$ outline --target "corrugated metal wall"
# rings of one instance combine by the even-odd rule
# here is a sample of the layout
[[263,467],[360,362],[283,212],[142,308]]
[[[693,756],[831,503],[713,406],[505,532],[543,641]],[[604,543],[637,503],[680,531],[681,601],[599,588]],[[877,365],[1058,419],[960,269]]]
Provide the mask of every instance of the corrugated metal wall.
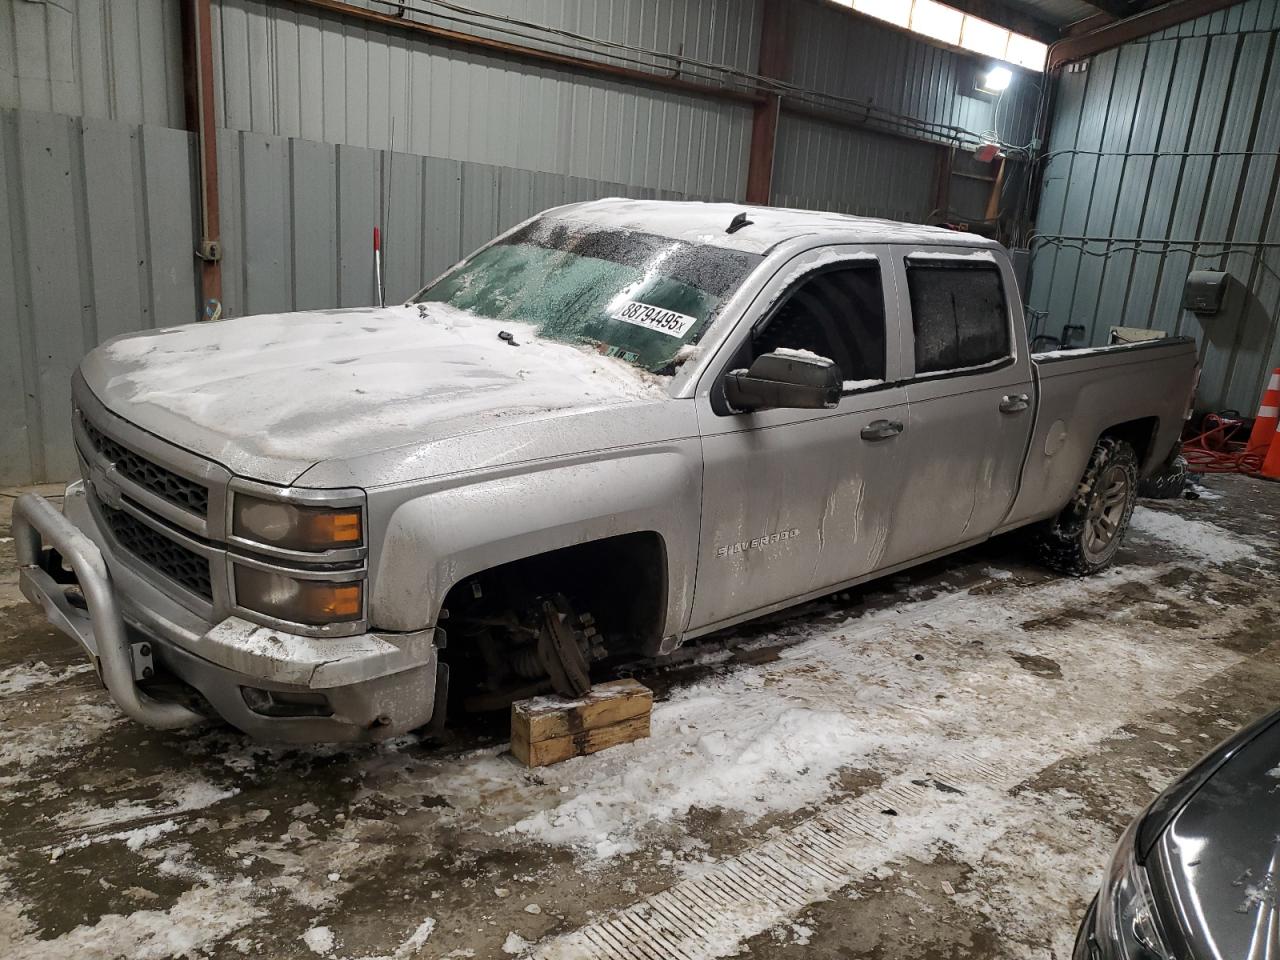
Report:
[[[75,469],[70,436],[69,377],[86,350],[119,333],[195,320],[200,309],[192,250],[197,218],[193,134],[166,128],[10,110],[0,112],[0,338],[0,409],[9,414],[0,430],[0,485],[69,476]],[[375,303],[370,240],[385,176],[392,213],[386,224],[385,277],[388,301],[403,300],[466,253],[542,208],[611,195],[675,199],[680,195],[642,187],[518,169],[242,132],[226,132],[219,141],[224,259],[224,310],[227,316]]]
[[[734,199],[743,196],[752,109],[737,103],[614,81],[444,44],[281,0],[213,0],[225,314],[371,303],[374,297],[369,245],[384,176],[390,176],[391,206],[386,242],[388,296],[401,298],[498,231],[547,206],[608,195]],[[0,484],[63,478],[71,471],[67,380],[82,352],[117,332],[193,320],[200,306],[195,267],[194,157],[184,117],[179,6],[174,0],[0,0],[0,408],[10,415],[0,427]],[[940,49],[823,1],[795,0],[791,80],[936,123],[966,126],[973,136],[999,125],[1003,138],[1022,143],[1030,128],[1024,92],[994,102],[969,96],[973,58]],[[754,72],[761,16],[759,0],[467,0],[477,10],[656,51],[652,56],[600,46],[573,54],[614,63],[641,61],[692,76],[698,61]],[[780,126],[775,202],[922,220],[931,212],[936,145],[787,115]],[[546,34],[524,38],[526,44],[569,52]],[[459,23],[410,12],[407,17],[459,28]],[[386,13],[377,0],[355,0],[358,5]],[[496,30],[466,25],[470,32],[499,36]]]
[[192,251],[194,224],[193,146],[188,132],[53,114],[0,110],[0,357],[0,484],[69,476],[75,468],[70,435],[70,376],[85,351],[105,339],[132,330],[194,319],[198,307]]
[[817,209],[919,222],[925,221],[934,207],[936,146],[863,130],[851,130],[813,119],[784,115],[780,122],[775,161],[773,203],[782,206]]
[[229,174],[222,181],[221,205],[224,248],[223,308],[228,315],[367,305],[375,301],[370,237],[378,216],[380,190],[387,190],[389,211],[384,239],[386,297],[390,303],[406,299],[429,280],[498,233],[551,206],[609,196],[679,199],[680,195],[642,187],[506,167],[241,132],[228,132],[220,141],[220,167]]
[[1015,80],[1000,99],[974,93],[975,72],[988,67],[990,59],[942,48],[870,18],[850,16],[847,10],[834,4],[798,2],[793,5],[792,45],[787,79],[809,89],[870,102],[879,107],[935,124],[947,124],[977,134],[998,128],[1004,141],[1024,145],[1032,136],[1041,75],[1015,67]]
[[[751,112],[749,107],[537,66],[475,51],[424,42],[405,31],[384,29],[343,18],[319,17],[294,6],[236,0],[217,0],[214,36],[218,52],[219,123],[229,128],[535,170],[671,190],[707,198],[738,198],[744,190]],[[487,8],[591,35],[673,51],[745,68],[755,68],[756,0],[579,3],[557,0],[535,3],[505,1],[486,3]]]
[[[1280,5],[1271,0],[1252,0],[1092,58],[1084,71],[1063,73],[1051,134],[1032,262],[1031,306],[1047,313],[1035,329],[1056,335],[1067,322],[1085,325],[1087,344],[1102,344],[1112,323],[1199,337],[1205,361],[1198,400],[1203,407],[1254,413],[1266,374],[1280,362],[1280,107]],[[1191,269],[1226,269],[1238,283],[1222,315],[1202,321],[1179,307],[1185,278]]]
[[183,120],[180,8],[173,0],[60,0],[56,3],[26,0],[0,1],[0,107],[13,108],[182,128]]
[[[1014,81],[1000,98],[975,93],[976,71],[987,67],[986,59],[938,47],[869,18],[850,16],[846,9],[828,3],[795,3],[792,7],[792,40],[788,81],[830,95],[865,102],[908,117],[966,132],[971,141],[988,131],[1009,144],[1024,145],[1032,138],[1042,76],[1016,68]],[[920,141],[784,113],[780,127],[774,177],[774,203],[924,222],[934,210],[936,149]],[[950,185],[952,214],[981,218],[986,200],[973,181],[957,176]],[[946,136],[922,137],[940,143],[951,142]]]

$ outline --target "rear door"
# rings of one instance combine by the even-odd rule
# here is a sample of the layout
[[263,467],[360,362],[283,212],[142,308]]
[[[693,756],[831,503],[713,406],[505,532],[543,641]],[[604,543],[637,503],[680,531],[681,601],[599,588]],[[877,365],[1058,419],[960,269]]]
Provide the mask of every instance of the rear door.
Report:
[[907,385],[909,413],[906,429],[907,467],[903,476],[905,503],[910,505],[890,542],[888,563],[904,562],[987,536],[999,526],[1015,499],[1034,418],[1034,389],[1024,333],[1014,328],[1022,313],[1013,297],[1017,287],[1006,260],[988,251],[939,246],[930,248],[895,248],[894,268],[908,313],[903,325],[904,351],[912,370]]
[[[907,416],[896,297],[887,247],[838,246],[812,251],[790,261],[766,284],[734,336],[722,347],[700,383],[696,401],[704,452],[703,515],[691,631],[705,630],[862,575],[881,564],[900,496],[900,477],[906,464],[901,434]],[[808,410],[777,409],[735,414],[724,402],[722,383],[726,372],[748,366],[755,357],[780,348],[807,350],[836,361],[846,387],[836,409]]]

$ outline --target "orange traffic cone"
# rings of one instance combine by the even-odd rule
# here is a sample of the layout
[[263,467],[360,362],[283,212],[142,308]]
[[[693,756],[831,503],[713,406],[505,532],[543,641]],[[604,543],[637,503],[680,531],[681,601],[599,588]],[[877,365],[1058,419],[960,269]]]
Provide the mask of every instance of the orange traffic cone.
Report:
[[1280,428],[1274,434],[1265,460],[1261,469],[1261,476],[1275,480],[1280,480]]
[[1272,374],[1268,385],[1264,392],[1247,447],[1249,451],[1266,450],[1273,445],[1273,437],[1280,422],[1280,368],[1276,368]]

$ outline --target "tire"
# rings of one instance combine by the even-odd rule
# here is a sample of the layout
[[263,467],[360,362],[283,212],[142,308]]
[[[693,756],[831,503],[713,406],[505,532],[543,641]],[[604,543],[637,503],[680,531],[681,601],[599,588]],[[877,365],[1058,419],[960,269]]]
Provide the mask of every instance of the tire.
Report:
[[1111,564],[1128,528],[1137,496],[1139,469],[1137,455],[1129,443],[1104,437],[1095,446],[1083,476],[1072,499],[1056,517],[1044,523],[1036,533],[1036,547],[1040,560],[1053,570],[1071,576],[1081,577],[1099,572]]
[[1182,496],[1188,485],[1188,465],[1186,459],[1182,456],[1179,445],[1174,448],[1169,459],[1153,474],[1141,482],[1138,493],[1139,497],[1151,499],[1176,499]]

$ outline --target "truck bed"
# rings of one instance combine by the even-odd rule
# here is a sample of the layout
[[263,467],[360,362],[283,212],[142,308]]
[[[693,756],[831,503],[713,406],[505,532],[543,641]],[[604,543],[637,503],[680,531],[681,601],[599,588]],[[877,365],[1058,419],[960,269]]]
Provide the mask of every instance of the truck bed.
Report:
[[1038,409],[1017,499],[1004,530],[1055,514],[1070,497],[1085,468],[1096,439],[1115,424],[1123,424],[1120,435],[1136,448],[1145,474],[1155,468],[1178,439],[1188,409],[1197,359],[1195,340],[1181,337],[1127,344],[1054,351],[1032,355],[1038,398]]

